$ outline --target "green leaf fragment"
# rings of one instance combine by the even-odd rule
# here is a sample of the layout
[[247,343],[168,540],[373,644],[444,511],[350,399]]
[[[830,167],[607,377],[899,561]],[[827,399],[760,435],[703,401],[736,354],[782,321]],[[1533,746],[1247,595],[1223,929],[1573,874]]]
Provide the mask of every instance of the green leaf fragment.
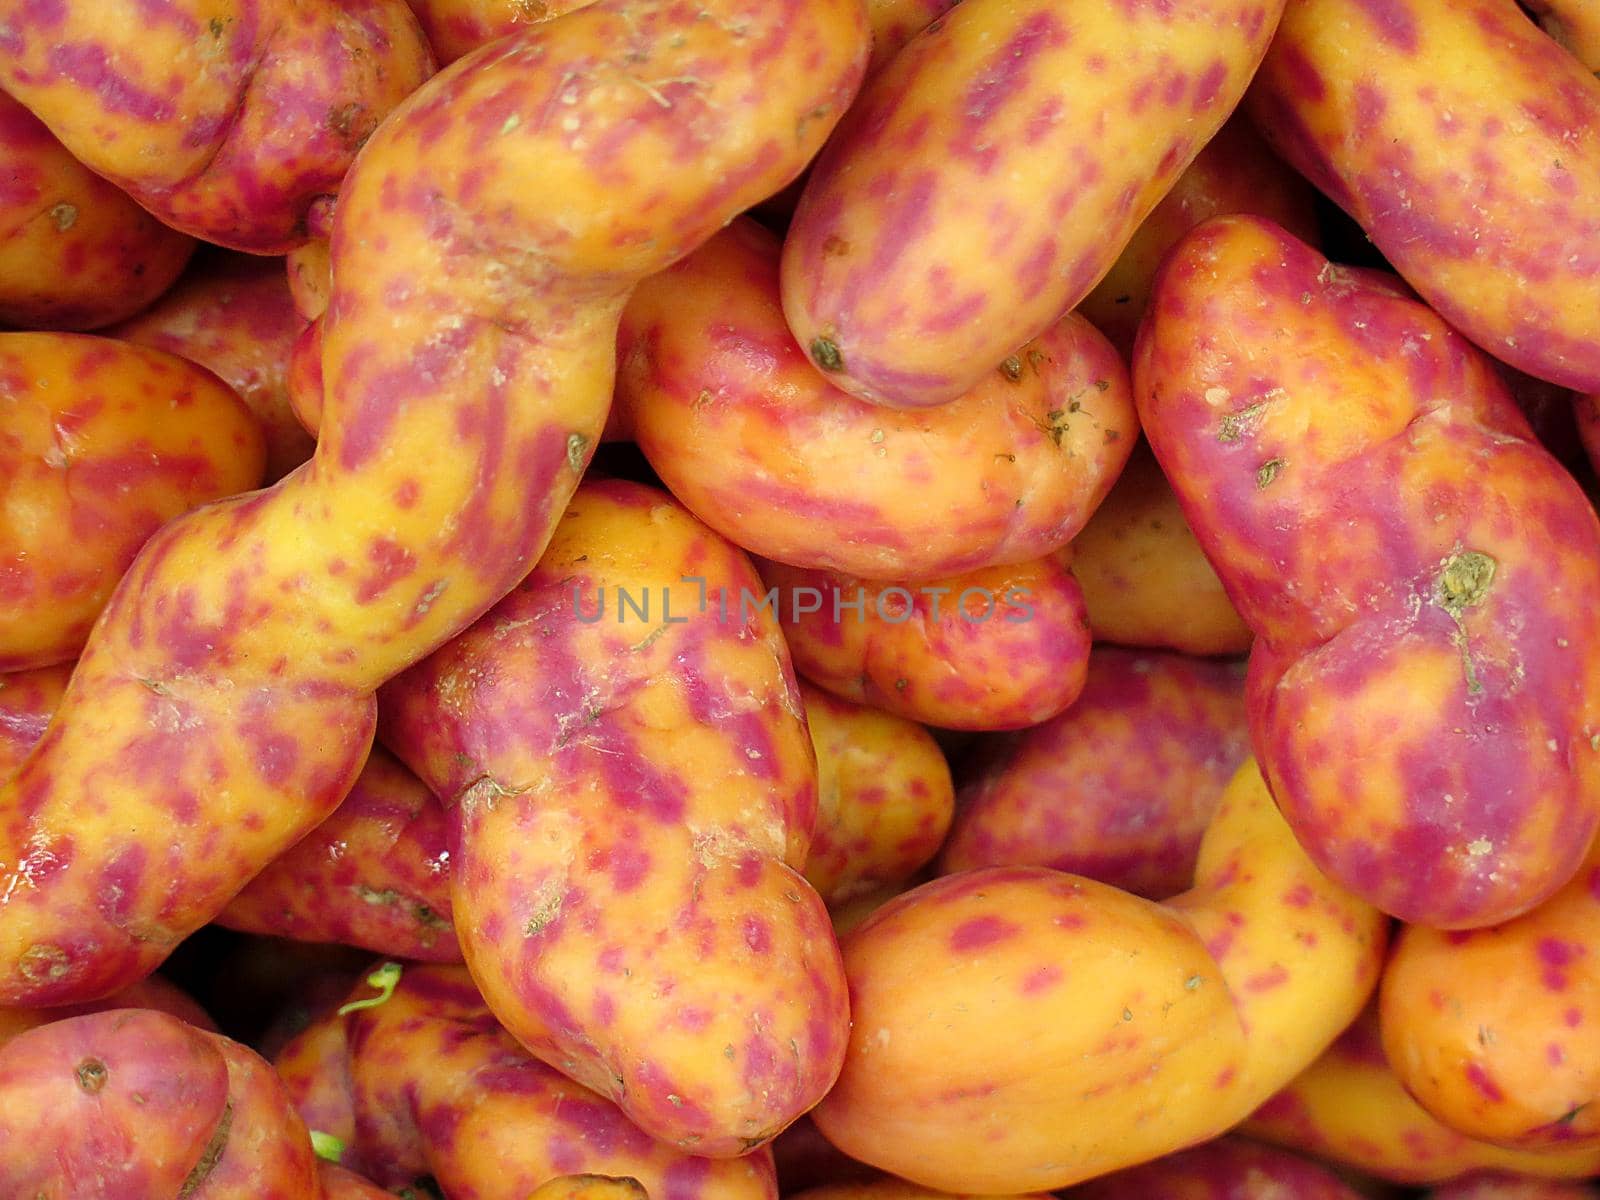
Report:
[[379,995],[367,999],[352,1001],[339,1008],[337,1015],[343,1016],[356,1011],[378,1007],[388,1001],[392,996],[400,980],[403,968],[400,964],[392,961],[383,964],[366,977],[366,983],[379,991]]

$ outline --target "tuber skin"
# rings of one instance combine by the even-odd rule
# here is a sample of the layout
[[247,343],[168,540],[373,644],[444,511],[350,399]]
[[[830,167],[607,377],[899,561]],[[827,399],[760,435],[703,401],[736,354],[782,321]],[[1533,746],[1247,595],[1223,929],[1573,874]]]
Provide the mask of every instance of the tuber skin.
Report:
[[1210,217],[1244,212],[1265,217],[1310,244],[1316,244],[1320,234],[1313,187],[1273,153],[1252,125],[1241,115],[1230,118],[1206,144],[1128,241],[1113,266],[1076,308],[1126,357],[1131,356],[1137,328],[1144,316],[1155,274],[1167,252],[1191,229]]
[[0,528],[0,671],[11,672],[70,661],[78,655],[116,586],[147,539],[169,520],[214,500],[249,491],[262,483],[266,446],[261,424],[236,395],[209,372],[170,354],[95,335],[30,331],[0,334],[0,405],[5,427],[0,439],[0,499],[5,519]]
[[1239,1129],[1248,1136],[1278,1144],[1379,1179],[1419,1186],[1447,1181],[1472,1172],[1489,1169],[1570,1180],[1600,1174],[1600,1151],[1579,1149],[1543,1152],[1515,1151],[1471,1139],[1437,1121],[1408,1096],[1389,1063],[1382,1046],[1376,1002],[1366,1008],[1321,1057],[1252,1114]]
[[133,315],[159,297],[179,277],[195,248],[195,240],[161,224],[124,193],[77,161],[36,117],[11,97],[0,91],[0,160],[6,164],[0,184],[0,329],[91,331]]
[[[315,456],[270,490],[212,505],[166,525],[135,560],[84,652],[53,726],[0,796],[0,1004],[60,1004],[103,996],[150,972],[185,935],[213,918],[247,881],[324,819],[351,788],[374,734],[374,689],[470,625],[532,568],[588,462],[610,407],[617,319],[633,284],[692,250],[743,209],[792,178],[814,153],[859,83],[868,48],[860,0],[714,0],[689,14],[674,0],[609,0],[506,38],[412,93],[372,137],[342,187],[332,233],[333,288],[324,328],[325,407]],[[559,96],[561,120],[543,117]]]
[[587,1174],[560,1176],[542,1184],[530,1194],[529,1200],[650,1200],[642,1184],[630,1177],[622,1177]]
[[1527,0],[1525,7],[1537,20],[1546,33],[1571,54],[1590,72],[1600,70],[1600,14],[1589,0]]
[[1387,941],[1387,918],[1322,876],[1296,842],[1252,761],[1245,763],[1226,789],[1201,848],[1194,888],[1162,906],[1078,876],[1036,867],[986,868],[938,878],[885,903],[841,941],[853,1008],[851,1040],[840,1081],[811,1115],[824,1136],[852,1157],[930,1188],[997,1194],[1057,1189],[1129,1167],[1226,1132],[1314,1060],[1359,1012],[1376,984]]
[[319,316],[308,324],[292,345],[287,362],[286,385],[288,404],[298,424],[314,439],[320,434],[325,394],[323,371],[323,319]]
[[1064,11],[1056,0],[964,0],[910,41],[868,84],[811,171],[784,243],[781,301],[795,340],[833,384],[864,399],[895,408],[927,407],[953,401],[1077,305],[1113,264],[1134,232],[1237,105],[1283,12],[1283,0],[1193,0],[1178,4],[1085,0]]
[[890,412],[837,389],[811,367],[784,322],[778,286],[779,238],[746,217],[670,269],[642,283],[625,309],[619,339],[617,410],[660,478],[697,516],[752,553],[784,563],[876,578],[932,577],[1036,559],[1070,542],[1108,492],[1136,442],[1138,429],[1125,366],[1106,340],[1083,319],[1069,314],[950,404],[919,412]]
[[316,443],[297,420],[289,404],[287,377],[289,354],[307,324],[296,312],[281,260],[216,252],[198,255],[187,274],[155,304],[137,316],[108,329],[105,335],[172,353],[206,367],[230,386],[262,423],[267,445],[266,483],[274,483],[310,458]]
[[774,603],[800,675],[840,698],[927,725],[960,730],[1006,730],[1038,724],[1067,708],[1082,691],[1091,641],[1081,592],[1067,567],[1071,555],[1065,551],[1015,565],[990,567],[945,577],[915,580],[868,580],[821,570],[803,570],[767,560],[761,567],[764,581],[776,590]]
[[29,1030],[0,1046],[0,1144],[49,1148],[43,1153],[0,1155],[0,1194],[39,1200],[127,1200],[132,1197],[180,1197],[184,1200],[320,1200],[324,1192],[309,1134],[282,1081],[264,1059],[236,1041],[191,1025],[167,1012],[123,1007],[62,1019]]
[[1418,925],[1456,929],[1498,924],[1540,904],[1574,876],[1600,821],[1600,649],[1588,616],[1600,602],[1600,519],[1572,476],[1539,444],[1490,361],[1435,314],[1377,274],[1347,272],[1268,221],[1236,215],[1208,220],[1179,243],[1164,264],[1133,363],[1142,428],[1196,535],[1241,615],[1256,633],[1247,687],[1252,743],[1276,800],[1319,867],[1384,911]]
[[909,890],[914,883],[926,882],[913,876],[912,881],[902,885],[888,885],[859,895],[836,905],[830,911],[836,936],[841,940],[852,932],[874,912],[889,901]]
[[1141,442],[1108,495],[1070,546],[1072,574],[1082,589],[1094,640],[1127,646],[1166,649],[1197,656],[1239,656],[1249,651],[1254,637],[1232,603],[1189,526],[1171,488],[1149,450]]
[[1191,887],[1200,842],[1225,787],[1249,754],[1242,665],[1098,646],[1090,654],[1085,685],[1077,700],[1060,715],[1028,729],[987,739],[965,760],[956,820],[939,856],[942,874],[992,866],[1042,865],[1074,873],[1159,901]]
[[325,1160],[319,1160],[317,1167],[323,1200],[393,1200],[394,1194],[370,1182],[353,1172]]
[[[866,74],[868,80],[885,66],[914,36],[935,22],[936,18],[953,7],[960,0],[866,0],[866,11],[871,37],[871,53]],[[757,206],[752,212],[774,228],[787,227],[808,178],[808,173],[800,176],[787,187]]]
[[513,33],[526,26],[555,18],[593,2],[589,0],[406,0],[419,22],[440,65],[445,66],[491,42]]
[[[463,966],[406,966],[388,1000],[319,1019],[284,1047],[274,1063],[309,1128],[331,1135],[342,1144],[341,1163],[392,1189],[409,1186],[421,1175],[431,1175],[452,1200],[526,1200],[532,1191],[560,1175],[595,1174],[635,1178],[650,1196],[673,1200],[777,1200],[772,1154],[765,1146],[737,1159],[695,1157],[642,1133],[614,1104],[532,1057],[494,1020]],[[351,1001],[378,1000],[371,985],[354,990]]]
[[459,962],[463,960],[454,929],[450,884],[452,871],[449,818],[431,790],[383,748],[375,745],[349,793],[326,820],[252,879],[215,919],[218,924],[240,931],[321,943],[337,943],[403,959],[424,962]]
[[0,675],[0,779],[9,778],[26,758],[46,730],[64,694],[74,663],[66,662],[47,667],[19,671]]
[[1600,845],[1597,841],[1577,875],[1549,901],[1513,921],[1486,929],[1446,933],[1412,925],[1400,931],[1379,992],[1384,1049],[1401,1084],[1431,1115],[1468,1137],[1526,1150],[1600,1148],[1600,968],[1595,949],[1600,939]]
[[140,0],[54,0],[12,6],[0,28],[0,87],[32,111],[78,160],[125,191],[168,226],[213,243],[257,254],[282,254],[304,241],[339,188],[357,152],[390,112],[433,73],[431,51],[404,0],[180,0],[153,8]]
[[28,1030],[63,1019],[114,1009],[135,1008],[157,1010],[178,1018],[190,1026],[214,1033],[219,1031],[207,1012],[188,994],[159,975],[153,975],[107,998],[81,1005],[47,1009],[0,1009],[0,1046]]
[[1579,391],[1600,390],[1600,334],[1588,317],[1600,300],[1600,80],[1529,20],[1513,0],[1289,0],[1279,31],[1248,94],[1246,110],[1276,150],[1356,221],[1387,260],[1445,320],[1489,353],[1530,374]]
[[867,0],[867,13],[872,32],[872,53],[868,69],[868,78],[883,68],[915,37],[953,7],[960,0]]
[[304,321],[313,322],[322,316],[327,308],[332,281],[331,247],[327,238],[314,238],[287,254],[284,260],[292,301],[297,312]]
[[843,969],[823,901],[801,875],[816,822],[817,768],[799,693],[778,624],[770,612],[740,611],[740,597],[761,594],[749,558],[656,488],[607,479],[580,487],[536,569],[475,626],[383,688],[382,738],[444,801],[453,821],[452,893],[458,934],[473,977],[499,1022],[537,1057],[613,1101],[647,1134],[702,1156],[733,1157],[765,1143],[818,1101],[837,1077],[849,1024]]
[[905,884],[937,854],[949,830],[954,808],[954,789],[949,766],[937,742],[926,729],[912,721],[840,699],[806,682],[800,688],[818,766],[818,818],[803,874],[831,908],[865,894]]
[[[433,793],[383,748],[374,747],[349,793],[328,818],[251,880],[216,918],[217,923],[241,931],[321,943],[336,943],[417,961],[461,961],[452,925],[449,889],[448,819]],[[11,774],[46,730],[70,678],[72,663],[0,676],[0,778]]]

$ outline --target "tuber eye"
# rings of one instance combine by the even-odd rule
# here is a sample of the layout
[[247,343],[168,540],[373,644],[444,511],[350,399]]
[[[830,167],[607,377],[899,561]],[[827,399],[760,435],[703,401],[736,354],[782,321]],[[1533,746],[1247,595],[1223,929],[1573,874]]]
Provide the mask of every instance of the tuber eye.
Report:
[[844,370],[844,361],[841,351],[835,342],[825,337],[816,337],[810,344],[811,355],[818,367],[827,372],[837,372]]
[[1483,601],[1493,581],[1497,567],[1496,559],[1477,551],[1465,551],[1452,556],[1445,564],[1438,578],[1438,603],[1453,615],[1458,615],[1464,609],[1477,606]]
[[86,1092],[93,1094],[102,1090],[109,1078],[108,1068],[101,1060],[91,1058],[85,1060],[78,1065],[75,1072],[80,1087]]

